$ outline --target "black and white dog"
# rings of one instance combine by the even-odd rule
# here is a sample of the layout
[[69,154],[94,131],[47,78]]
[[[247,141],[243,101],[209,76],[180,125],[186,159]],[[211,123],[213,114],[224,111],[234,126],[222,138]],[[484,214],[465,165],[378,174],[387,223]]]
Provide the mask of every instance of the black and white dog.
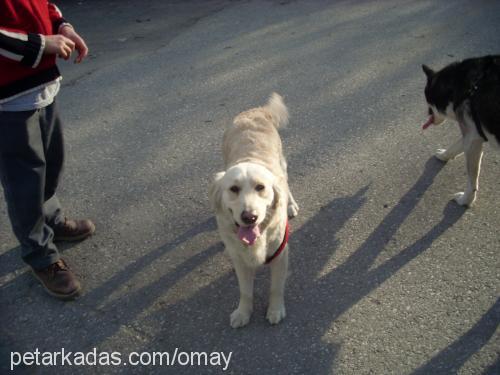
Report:
[[435,156],[445,162],[454,158],[461,153],[465,153],[468,181],[465,192],[456,193],[455,199],[458,204],[465,206],[470,206],[474,203],[477,193],[483,142],[488,141],[496,148],[500,149],[500,55],[469,59],[451,64],[436,72],[425,65],[421,66],[427,77],[427,83],[425,89],[425,95],[429,108],[429,120],[423,125],[424,129],[433,124],[438,125],[450,118],[458,122],[462,134],[461,138],[447,149],[439,149]]

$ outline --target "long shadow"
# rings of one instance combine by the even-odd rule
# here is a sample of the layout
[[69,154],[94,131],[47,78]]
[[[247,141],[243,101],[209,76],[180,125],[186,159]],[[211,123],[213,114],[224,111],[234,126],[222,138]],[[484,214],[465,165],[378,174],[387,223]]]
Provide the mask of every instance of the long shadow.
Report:
[[[328,325],[334,320],[393,275],[412,259],[424,251],[462,216],[464,209],[452,203],[447,205],[440,222],[417,241],[404,249],[381,265],[374,269],[369,269],[377,257],[383,251],[390,240],[414,209],[439,172],[442,168],[442,163],[429,159],[422,175],[365,241],[345,262],[317,280],[319,287],[316,292],[322,295],[313,295],[309,302],[313,304],[315,300],[331,300],[332,304],[330,308],[326,305],[318,311],[320,321],[325,320]],[[334,209],[323,210],[311,223],[303,227],[297,235],[300,242],[306,242],[309,235],[310,227],[319,227],[314,221],[325,223],[338,214]],[[310,267],[305,267],[301,273],[302,277],[296,280],[298,287],[308,280],[313,280],[320,271],[329,254],[319,253],[323,260],[313,262]],[[330,238],[327,224],[318,234],[324,238]]]
[[114,291],[154,262],[160,257],[173,250],[183,243],[191,239],[201,233],[215,230],[216,226],[214,217],[210,217],[202,222],[197,224],[180,235],[170,242],[150,252],[128,265],[98,287],[82,297],[82,302],[89,302],[93,304],[95,301],[99,301],[109,295]]
[[[414,375],[435,374],[456,374],[468,359],[482,348],[491,338],[495,333],[500,323],[500,297],[474,326],[457,340],[444,349],[429,361],[413,372]],[[498,358],[496,363],[486,370],[489,373],[499,373],[493,371],[499,368]]]
[[[125,303],[121,298],[108,304],[106,298],[125,284],[136,275],[141,273],[163,255],[175,249],[183,243],[204,232],[213,231],[215,227],[215,219],[211,217],[193,226],[168,243],[153,250],[125,267],[93,290],[85,294],[78,301],[92,309],[101,305],[100,311],[113,311],[117,316],[128,300],[142,303],[127,307],[124,321],[130,321],[151,303],[153,296],[157,297],[160,292],[150,293],[147,297],[133,294],[127,294]],[[168,273],[161,279],[166,282],[162,292],[166,290],[168,285],[172,285],[183,276],[190,273],[194,268],[220,249],[213,246],[182,262],[172,273]],[[1,301],[8,301],[7,295],[3,297],[3,291],[7,288],[16,288],[16,285],[25,285],[31,288],[36,284],[29,274],[21,274],[7,280],[0,288]],[[98,329],[94,328],[96,341],[110,337],[117,329],[116,325],[110,324]],[[16,251],[9,251],[3,260],[21,266],[23,261],[14,259]],[[62,252],[75,245],[70,243],[62,243],[57,245]],[[86,311],[77,310],[73,312],[73,318],[84,317]],[[60,305],[59,301],[53,300],[47,300],[48,305]],[[41,295],[36,297],[43,299],[47,297],[40,291]],[[7,272],[15,272],[10,267],[6,267]]]
[[[65,315],[72,315],[67,318],[66,324],[77,324],[83,328],[85,332],[91,332],[91,337],[74,336],[79,332],[65,332],[64,339],[60,339],[57,345],[73,351],[82,350],[90,350],[97,345],[101,344],[118,332],[123,325],[132,326],[135,319],[142,313],[155,304],[163,294],[185,277],[192,274],[193,270],[222,250],[222,244],[218,242],[188,258],[181,263],[171,272],[166,273],[146,287],[137,291],[131,291],[121,294],[115,299],[107,300],[107,297],[120,288],[134,276],[143,272],[156,260],[163,255],[173,250],[200,233],[211,231],[215,230],[215,219],[211,217],[192,227],[168,243],[154,250],[126,267],[97,288],[81,297],[79,301],[87,306],[92,310],[78,308],[78,306],[64,305],[68,310]],[[19,347],[12,332],[0,328],[0,332],[3,338],[0,344],[0,369],[6,369],[9,352]],[[10,282],[12,288],[18,283],[26,283],[31,280],[29,275],[23,275]],[[38,330],[37,322],[26,322],[26,329]],[[16,370],[30,373],[35,370],[29,366],[21,366]],[[54,300],[49,300],[50,304],[63,306],[62,302]],[[46,349],[51,350],[55,345],[52,341]],[[44,347],[39,343],[39,347],[42,351]],[[61,373],[66,373],[64,368]],[[73,373],[72,369],[67,373]],[[0,288],[1,293],[4,287]]]
[[[302,319],[302,325],[313,321],[315,328],[314,336],[321,338],[341,315],[348,310],[396,273],[406,264],[424,251],[449,228],[455,224],[464,213],[464,209],[451,202],[445,208],[442,219],[431,229],[418,240],[411,245],[401,250],[393,257],[374,269],[370,269],[377,256],[383,251],[390,240],[412,212],[444,165],[432,159],[427,163],[421,176],[366,240],[344,263],[327,274],[313,281],[331,254],[324,251],[317,254],[305,264],[293,265],[301,269],[300,275],[292,281],[289,294],[297,294],[303,291],[307,293],[299,301],[307,306],[315,306]],[[331,235],[327,223],[339,214],[333,205],[322,211],[310,222],[305,225],[294,238],[305,246],[312,232],[317,236],[327,239],[327,244],[322,246],[328,250],[328,241],[333,245],[337,242]],[[292,262],[303,262],[304,257],[294,256]],[[330,362],[330,369],[334,363]],[[323,258],[318,261],[317,257]]]
[[[193,273],[193,270],[223,250],[222,243],[218,242],[213,245],[191,257],[187,259],[176,267],[172,272],[166,273],[158,279],[143,288],[136,291],[125,293],[117,299],[105,304],[100,309],[104,314],[111,313],[112,316],[119,317],[119,325],[130,324],[142,313],[152,306],[158,301],[161,296],[167,292],[179,282],[183,278]],[[111,336],[117,330],[117,326],[108,326],[98,331],[94,338],[97,341],[101,341]],[[96,295],[91,295],[91,299],[92,303],[99,301],[94,299]],[[91,330],[96,328],[90,326]]]
[[[137,260],[131,263],[95,289],[81,297],[81,302],[92,301],[100,301],[144,269],[165,254],[173,250],[186,241],[190,240],[197,235],[204,232],[212,231],[216,228],[215,219],[211,217],[197,224],[178,236],[170,242],[153,250]],[[22,261],[16,261],[15,257],[18,256],[15,250],[19,250],[19,247],[12,249],[0,257],[2,264],[11,263],[15,264],[14,269],[7,267],[1,277],[16,270],[22,265]],[[58,247],[61,253],[77,245],[73,243],[58,243]],[[4,286],[8,286],[10,282],[6,282]]]
[[[367,271],[378,256],[398,230],[414,209],[424,194],[431,185],[438,173],[442,170],[444,163],[438,161],[434,158],[431,158],[426,162],[424,170],[419,178],[416,182],[406,193],[365,241],[358,250],[356,250],[342,266],[337,269],[337,272],[343,272],[344,269],[348,270],[356,267],[358,271]],[[444,231],[455,222],[459,218],[456,218],[443,227],[438,224],[438,227]],[[431,241],[438,237],[441,231],[437,231],[435,235],[430,237]],[[457,212],[464,213],[462,209]],[[422,250],[426,246],[420,246]],[[424,240],[422,238],[417,244]],[[446,216],[442,219],[446,220]]]

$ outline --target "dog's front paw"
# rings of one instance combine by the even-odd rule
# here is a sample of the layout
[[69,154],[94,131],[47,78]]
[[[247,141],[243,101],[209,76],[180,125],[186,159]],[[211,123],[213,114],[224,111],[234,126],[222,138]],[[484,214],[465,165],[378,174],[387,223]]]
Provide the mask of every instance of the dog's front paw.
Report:
[[475,200],[475,194],[468,194],[463,192],[459,192],[454,195],[454,199],[459,205],[464,206],[471,207],[473,204]]
[[290,203],[289,203],[287,211],[288,217],[291,219],[297,216],[299,211],[299,208],[296,202],[292,202]]
[[231,313],[230,318],[230,324],[232,328],[239,328],[244,326],[248,324],[251,316],[251,312],[250,311],[238,308]]
[[451,158],[447,152],[447,150],[445,149],[438,149],[436,153],[435,152],[435,157],[440,160],[446,162],[450,160]]
[[286,317],[286,310],[284,305],[279,305],[281,306],[271,307],[271,306],[268,308],[266,317],[268,321],[272,324],[277,324],[283,319]]

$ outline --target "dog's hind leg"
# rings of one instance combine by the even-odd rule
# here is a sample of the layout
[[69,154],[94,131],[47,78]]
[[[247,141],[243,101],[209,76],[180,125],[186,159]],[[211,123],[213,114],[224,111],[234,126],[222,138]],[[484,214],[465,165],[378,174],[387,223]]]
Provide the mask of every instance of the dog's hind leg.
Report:
[[238,280],[240,292],[240,298],[238,308],[231,313],[230,318],[230,323],[231,327],[236,328],[242,327],[248,324],[253,310],[253,293],[255,270],[247,266],[237,259],[233,259],[234,265]]
[[271,282],[269,304],[266,317],[271,324],[278,324],[286,315],[284,296],[284,292],[288,269],[288,246],[283,252],[283,253],[272,261],[270,265],[271,269]]
[[[290,219],[295,217],[298,215],[299,207],[294,198],[290,190],[289,185],[288,187],[288,199],[287,214]],[[280,162],[282,170],[286,173],[285,174],[288,181],[287,167],[287,163],[284,157],[282,156],[281,155]]]
[[447,149],[438,149],[435,155],[438,159],[443,161],[446,162],[453,159],[457,156],[464,152],[464,147],[463,145],[464,141],[462,137],[461,138]]
[[464,150],[465,150],[467,174],[468,174],[468,183],[465,192],[456,193],[454,198],[457,203],[463,206],[472,206],[476,198],[476,194],[478,189],[478,182],[480,170],[481,159],[483,154],[482,149],[483,140],[479,138],[477,138],[470,140],[465,140]]
[[290,219],[298,215],[299,207],[295,200],[294,199],[292,194],[289,190],[288,203],[287,212],[288,216]]

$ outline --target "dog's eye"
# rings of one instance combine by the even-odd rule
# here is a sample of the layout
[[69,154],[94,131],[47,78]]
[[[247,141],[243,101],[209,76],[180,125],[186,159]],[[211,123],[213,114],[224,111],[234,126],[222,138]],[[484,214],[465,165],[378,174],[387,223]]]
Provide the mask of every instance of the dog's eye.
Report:
[[259,192],[264,190],[265,188],[265,186],[261,184],[258,184],[255,188],[255,190]]
[[230,189],[230,191],[236,194],[238,194],[240,190],[241,189],[237,186],[232,186]]

